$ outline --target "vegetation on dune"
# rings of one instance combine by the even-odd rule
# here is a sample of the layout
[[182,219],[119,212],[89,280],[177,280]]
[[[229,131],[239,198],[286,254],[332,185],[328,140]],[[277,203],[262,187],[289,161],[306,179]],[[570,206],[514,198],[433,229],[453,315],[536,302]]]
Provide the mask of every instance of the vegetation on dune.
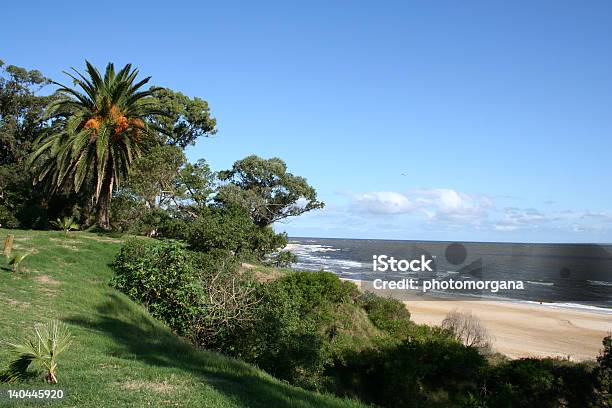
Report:
[[226,252],[194,252],[177,242],[131,241],[125,244],[114,264],[117,275],[115,285],[131,297],[140,301],[157,317],[198,346],[213,349],[252,363],[271,374],[303,388],[329,392],[388,407],[500,407],[531,406],[556,407],[560,404],[573,407],[596,406],[597,390],[605,390],[608,370],[603,362],[594,371],[592,366],[554,359],[528,359],[512,361],[489,356],[488,339],[481,323],[468,313],[454,312],[449,314],[445,327],[431,327],[412,323],[409,312],[401,302],[368,293],[361,293],[352,282],[342,281],[332,273],[287,271],[262,280],[253,270],[239,270]]

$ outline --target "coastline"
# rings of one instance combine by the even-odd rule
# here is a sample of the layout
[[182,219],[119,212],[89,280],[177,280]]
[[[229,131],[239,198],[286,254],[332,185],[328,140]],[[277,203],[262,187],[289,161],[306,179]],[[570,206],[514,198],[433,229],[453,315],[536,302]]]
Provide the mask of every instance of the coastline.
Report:
[[[440,325],[448,312],[454,309],[470,311],[480,319],[493,337],[493,349],[511,358],[538,357],[556,357],[569,358],[573,361],[595,360],[602,347],[601,341],[612,329],[612,314],[604,313],[600,311],[567,307],[559,307],[555,304],[543,304],[497,300],[459,300],[453,299],[425,300],[421,297],[411,296],[403,291],[388,291],[374,291],[381,295],[397,298],[403,302],[411,313],[411,319],[418,324]],[[363,291],[371,290],[371,285],[364,281],[353,280]]]

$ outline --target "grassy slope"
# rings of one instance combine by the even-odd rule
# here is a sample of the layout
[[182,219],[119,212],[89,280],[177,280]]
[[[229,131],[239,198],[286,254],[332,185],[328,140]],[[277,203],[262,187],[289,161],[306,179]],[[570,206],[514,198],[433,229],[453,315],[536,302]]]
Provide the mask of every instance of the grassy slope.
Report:
[[[86,407],[117,406],[178,406],[217,407],[248,406],[343,407],[360,406],[355,402],[305,391],[277,380],[250,365],[214,353],[195,349],[172,334],[169,329],[149,316],[147,311],[107,285],[113,273],[108,265],[120,247],[120,240],[81,232],[66,238],[60,232],[9,231],[15,234],[14,254],[35,250],[24,262],[25,271],[15,274],[6,269],[0,269],[0,341],[17,337],[35,323],[57,318],[67,323],[74,337],[74,345],[61,357],[58,371],[59,387],[66,389],[67,399],[60,405]],[[40,388],[46,386],[37,376],[24,384],[13,385],[9,388]],[[0,369],[6,368],[9,356],[6,349],[0,349]],[[0,246],[9,230],[0,230]],[[9,387],[1,384],[0,389]]]

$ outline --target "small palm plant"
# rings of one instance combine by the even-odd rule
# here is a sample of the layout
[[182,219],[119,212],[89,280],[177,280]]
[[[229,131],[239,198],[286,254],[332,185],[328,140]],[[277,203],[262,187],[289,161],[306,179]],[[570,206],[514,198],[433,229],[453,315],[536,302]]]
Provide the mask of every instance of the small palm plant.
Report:
[[37,365],[45,370],[45,380],[49,383],[54,384],[58,382],[57,377],[58,356],[62,354],[70,345],[72,341],[72,337],[67,329],[66,325],[57,320],[53,320],[45,324],[36,324],[33,331],[30,335],[15,343],[7,343],[17,357],[10,364],[8,369],[4,375],[6,380],[10,382],[25,378],[27,369],[32,364]]
[[78,230],[80,226],[76,223],[72,217],[65,217],[61,219],[59,218],[54,221],[51,221],[51,224],[58,229],[64,231],[66,236],[68,236],[69,231],[74,230]]
[[31,253],[25,253],[23,254],[18,254],[12,257],[8,262],[9,265],[12,266],[12,271],[15,273],[19,271],[22,263]]

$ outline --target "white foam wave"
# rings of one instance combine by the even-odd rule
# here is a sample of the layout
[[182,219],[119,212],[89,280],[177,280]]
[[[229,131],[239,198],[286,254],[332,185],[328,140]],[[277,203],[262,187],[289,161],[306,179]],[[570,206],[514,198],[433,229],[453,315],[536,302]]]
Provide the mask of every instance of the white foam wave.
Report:
[[588,280],[589,284],[593,285],[594,286],[612,286],[612,282],[604,281]]
[[537,281],[528,281],[528,280],[524,282],[526,282],[530,284],[544,286],[554,286],[554,284],[553,282]]

